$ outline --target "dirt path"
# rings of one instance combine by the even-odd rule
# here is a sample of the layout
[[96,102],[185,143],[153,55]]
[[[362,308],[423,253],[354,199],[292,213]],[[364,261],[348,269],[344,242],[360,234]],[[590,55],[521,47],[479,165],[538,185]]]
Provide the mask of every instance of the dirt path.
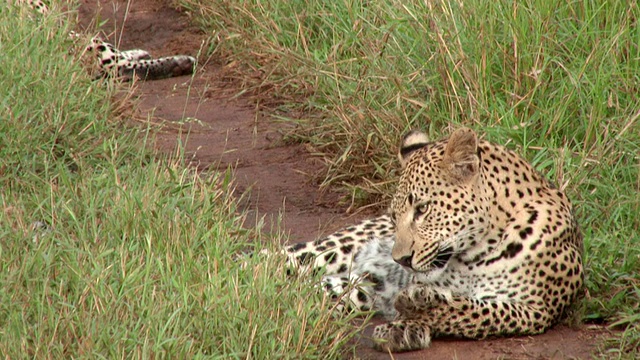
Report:
[[[333,194],[320,194],[311,179],[321,169],[321,165],[309,156],[302,145],[284,145],[275,124],[257,114],[253,105],[245,99],[231,99],[240,89],[225,77],[225,67],[218,62],[200,56],[201,65],[194,77],[182,77],[138,84],[137,93],[140,97],[140,113],[152,113],[156,121],[165,120],[173,123],[158,137],[157,146],[160,151],[172,153],[178,141],[186,144],[186,154],[191,157],[193,165],[203,169],[225,169],[230,166],[235,168],[235,180],[243,208],[251,213],[246,226],[250,226],[264,216],[268,229],[274,229],[278,218],[282,218],[281,229],[290,235],[290,241],[308,241],[335,230],[370,214],[345,217],[345,208],[336,205],[337,197]],[[166,0],[133,0],[127,12],[127,2],[122,0],[82,0],[80,11],[80,27],[87,27],[98,13],[101,20],[107,20],[102,29],[106,34],[123,34],[118,46],[123,49],[140,48],[150,51],[155,57],[179,54],[196,56],[206,35],[190,24],[185,16],[168,5]],[[590,358],[604,332],[602,328],[585,326],[578,330],[560,326],[541,336],[474,341],[436,340],[430,349],[421,352],[393,355],[395,359],[543,359]],[[389,359],[390,355],[373,352],[363,340],[357,357],[364,359]],[[364,334],[371,333],[371,326]]]

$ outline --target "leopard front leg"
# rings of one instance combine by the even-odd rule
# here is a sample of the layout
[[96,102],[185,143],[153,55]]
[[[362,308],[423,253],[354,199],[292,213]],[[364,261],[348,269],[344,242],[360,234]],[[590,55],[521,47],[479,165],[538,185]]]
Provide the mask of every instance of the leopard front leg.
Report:
[[377,342],[376,349],[384,351],[406,351],[420,349],[427,347],[432,336],[449,336],[476,339],[480,339],[490,336],[541,334],[552,324],[552,317],[544,306],[536,306],[533,302],[525,303],[476,299],[460,296],[449,296],[427,286],[413,285],[399,293],[395,305],[399,313],[399,320],[378,326],[374,329],[374,338]]
[[532,304],[534,302],[523,303],[504,301],[469,299],[461,297],[455,298],[449,303],[444,303],[433,311],[434,319],[431,330],[437,336],[450,336],[477,339],[481,339],[491,336],[504,336],[540,334],[549,328],[553,322],[553,317],[546,307]]

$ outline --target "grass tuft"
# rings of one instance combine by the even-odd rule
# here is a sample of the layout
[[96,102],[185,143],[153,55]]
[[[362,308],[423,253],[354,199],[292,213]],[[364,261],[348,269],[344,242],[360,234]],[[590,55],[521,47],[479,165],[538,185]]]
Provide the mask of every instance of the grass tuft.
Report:
[[355,331],[346,319],[329,319],[332,305],[314,286],[314,281],[287,277],[284,262],[238,255],[251,248],[254,240],[274,246],[280,239],[261,239],[259,232],[248,232],[240,227],[243,220],[230,196],[232,186],[226,173],[202,174],[184,167],[184,158],[160,159],[146,148],[153,129],[129,127],[112,102],[118,84],[93,81],[79,63],[80,47],[68,39],[69,25],[55,10],[51,17],[41,18],[16,7],[5,7],[0,14],[0,84],[5,94],[0,101],[0,295],[0,353],[6,358],[255,358],[338,358],[351,347],[347,343]]

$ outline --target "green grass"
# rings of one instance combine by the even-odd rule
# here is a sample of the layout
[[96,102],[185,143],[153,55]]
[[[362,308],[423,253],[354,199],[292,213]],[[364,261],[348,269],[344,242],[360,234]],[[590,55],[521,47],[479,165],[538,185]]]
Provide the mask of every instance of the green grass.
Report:
[[348,321],[330,318],[332,304],[315,289],[312,282],[288,277],[282,261],[266,261],[262,257],[239,258],[239,251],[252,249],[252,241],[272,247],[280,239],[263,239],[259,232],[249,232],[240,228],[241,219],[230,196],[231,185],[229,173],[200,174],[186,167],[183,158],[161,159],[145,146],[152,138],[150,130],[116,115],[115,84],[90,81],[78,58],[83,43],[74,44],[67,36],[69,25],[56,10],[50,18],[30,17],[31,13],[2,5],[0,16],[0,86],[3,90],[0,108],[0,357],[13,359],[28,358],[124,358],[238,358],[255,359],[278,358],[335,358],[349,350],[348,340],[356,331]]
[[585,302],[585,321],[606,321],[625,332],[612,352],[624,358],[638,356],[640,345],[639,309],[640,297],[640,130],[638,94],[640,87],[640,10],[636,2],[579,0],[566,2],[530,1],[404,1],[350,0],[334,1],[178,0],[213,35],[210,51],[233,62],[245,81],[246,88],[279,100],[279,118],[298,124],[294,137],[315,147],[315,152],[326,160],[327,168],[324,184],[345,186],[358,204],[384,202],[391,196],[397,167],[394,154],[401,134],[411,128],[422,128],[436,138],[461,125],[474,128],[490,140],[504,144],[523,154],[542,172],[560,185],[572,199],[585,233],[588,296]]

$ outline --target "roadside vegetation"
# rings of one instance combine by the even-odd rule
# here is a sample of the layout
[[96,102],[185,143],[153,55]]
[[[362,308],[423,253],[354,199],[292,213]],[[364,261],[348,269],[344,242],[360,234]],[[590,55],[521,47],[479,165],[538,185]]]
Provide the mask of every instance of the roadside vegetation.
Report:
[[355,331],[347,320],[330,319],[332,302],[326,299],[309,283],[287,276],[281,261],[237,257],[242,250],[250,250],[252,239],[262,246],[278,243],[278,239],[261,239],[258,231],[250,233],[240,228],[241,219],[230,196],[229,173],[200,174],[186,166],[182,158],[162,159],[147,149],[153,130],[131,120],[120,109],[125,108],[127,89],[112,82],[92,81],[80,64],[83,40],[72,41],[67,37],[71,27],[55,6],[52,16],[44,19],[28,11],[2,4],[0,14],[0,178],[0,358],[77,359],[221,358],[263,359],[278,358],[336,358],[350,347],[345,343]]
[[178,0],[212,36],[210,52],[229,60],[245,81],[247,89],[277,97],[280,118],[298,125],[293,137],[313,145],[317,154],[326,160],[327,168],[324,186],[343,185],[356,205],[386,202],[392,192],[396,174],[395,153],[400,135],[412,128],[420,128],[437,138],[460,126],[472,127],[489,139],[504,144],[523,154],[541,171],[563,188],[572,199],[586,236],[587,295],[583,303],[584,321],[604,322],[623,332],[606,350],[608,356],[630,358],[640,357],[640,103],[637,95],[640,88],[640,10],[637,3],[618,0],[598,2],[582,0],[568,2],[451,0],[417,1],[344,0],[336,1]]

